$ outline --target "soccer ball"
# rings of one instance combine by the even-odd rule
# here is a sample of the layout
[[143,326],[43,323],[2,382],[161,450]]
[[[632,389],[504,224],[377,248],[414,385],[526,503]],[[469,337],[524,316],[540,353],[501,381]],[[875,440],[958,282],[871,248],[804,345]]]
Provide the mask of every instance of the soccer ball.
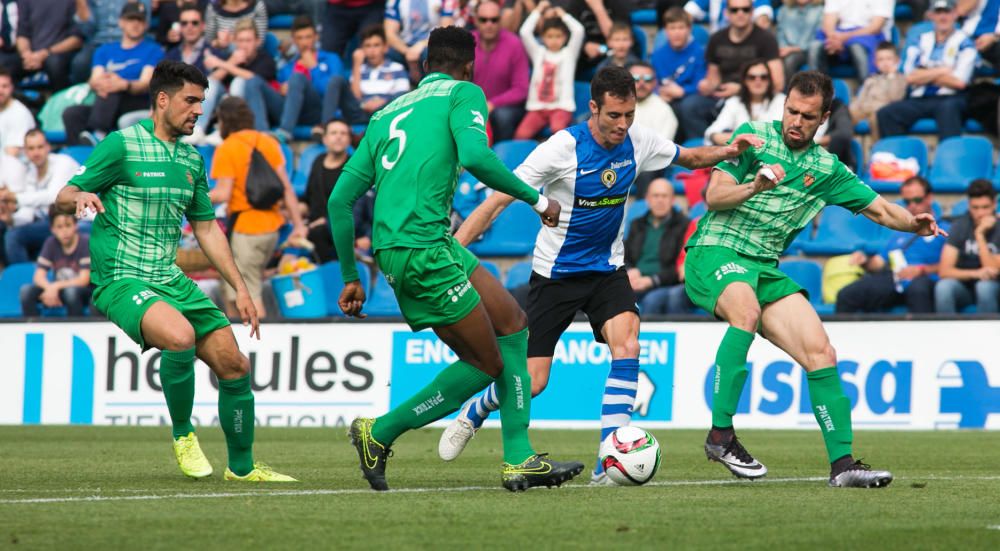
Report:
[[608,477],[617,484],[626,486],[641,485],[652,479],[659,467],[661,459],[660,444],[651,434],[644,430],[633,426],[624,426],[615,430],[605,439],[600,448],[599,459]]

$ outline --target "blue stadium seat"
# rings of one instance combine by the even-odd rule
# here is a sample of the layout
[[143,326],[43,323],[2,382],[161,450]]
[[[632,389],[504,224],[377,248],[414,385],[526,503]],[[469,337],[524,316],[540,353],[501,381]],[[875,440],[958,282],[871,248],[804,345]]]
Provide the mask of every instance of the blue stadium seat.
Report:
[[505,165],[512,170],[519,166],[535,148],[539,144],[532,140],[510,140],[498,142],[493,145],[493,150]]
[[627,238],[630,231],[631,224],[634,219],[644,216],[649,210],[648,205],[644,199],[638,199],[627,207],[626,214],[624,232],[624,237]]
[[367,301],[364,306],[363,311],[372,317],[402,317],[397,300],[393,290],[382,273],[380,272],[376,274],[373,287]]
[[[927,176],[928,156],[927,146],[924,141],[918,138],[907,136],[894,136],[881,139],[872,146],[871,153],[884,152],[892,153],[898,158],[903,159],[912,157],[916,159],[920,167],[919,174],[923,176]],[[898,192],[900,181],[888,180],[877,180],[873,178],[867,178],[870,184],[877,192]]]
[[526,284],[529,282],[532,271],[532,261],[523,261],[515,264],[509,269],[506,276],[505,287],[510,290]]
[[265,36],[263,47],[270,57],[275,58],[279,57],[279,51],[280,41],[274,33],[268,32]]
[[[938,201],[932,201],[932,213],[936,219],[940,220],[943,216],[943,209]],[[906,203],[901,199],[894,202],[900,206],[905,207]]]
[[708,210],[706,201],[700,201],[689,208],[688,214],[688,218],[693,220],[699,218],[705,214]]
[[291,179],[293,175],[294,165],[294,154],[289,144],[283,142],[279,142],[280,146],[284,159],[285,163],[285,167],[288,178]]
[[312,141],[312,125],[298,125],[293,128],[292,135],[293,139],[297,141]]
[[813,228],[811,224],[798,234],[789,246],[783,253],[783,256],[789,256],[802,255],[807,243],[811,242],[813,238]]
[[504,257],[529,255],[533,250],[536,237],[541,225],[540,217],[536,214],[532,208],[523,202],[517,201],[503,210],[480,241],[470,244],[469,249],[478,256],[499,256]]
[[840,207],[828,207],[823,210],[820,216],[815,238],[801,243],[802,251],[808,255],[832,255],[847,254],[857,250],[864,250],[868,252],[877,252],[884,244],[885,237],[880,226],[869,220],[863,215],[856,216],[847,210]]
[[292,14],[276,14],[269,17],[268,22],[268,29],[291,29],[292,24],[295,16]]
[[32,262],[9,264],[0,274],[0,317],[21,317],[23,314],[20,302],[20,288],[24,285],[31,283],[36,265]]
[[454,197],[452,208],[460,215],[464,218],[468,217],[471,213],[486,197],[486,190],[470,172],[463,171],[459,178]]
[[964,192],[971,180],[978,178],[993,178],[993,148],[989,139],[977,136],[957,136],[940,142],[935,153],[934,162],[930,171],[929,179],[935,192],[944,192],[959,193]]
[[576,108],[574,114],[574,121],[579,122],[589,119],[590,111],[589,102],[591,98],[590,82],[575,81],[574,84],[574,96],[576,104]]
[[[964,215],[968,213],[968,200],[965,196],[962,199],[953,204],[949,214],[949,218],[953,219]],[[1000,215],[1000,204],[998,204],[997,209],[997,214]]]
[[208,176],[208,184],[211,191],[215,186],[215,180],[211,177],[215,150],[215,146],[206,144],[198,146],[196,148],[203,158],[206,173]]
[[846,105],[850,105],[851,95],[850,88],[845,80],[837,78],[838,79],[833,79],[834,93],[835,98],[839,99]]
[[854,129],[854,135],[867,135],[871,133],[870,125],[867,119],[865,119],[858,122]]
[[[339,307],[338,302],[339,297],[344,285],[339,262],[337,261],[331,261],[319,265],[320,274],[323,280],[323,284],[327,302],[326,311],[328,316],[342,316],[343,314]],[[357,267],[360,280],[363,288],[367,294],[369,289],[370,275],[367,265],[358,262]]]
[[309,175],[312,165],[316,158],[326,153],[325,145],[320,144],[312,144],[304,149],[301,153],[295,165],[294,173],[291,179],[292,186],[295,189],[296,195],[300,197],[304,195]]
[[631,11],[631,21],[633,25],[648,25],[659,26],[656,17],[656,9],[640,9]]
[[66,134],[64,130],[47,130],[44,132],[47,140],[50,144],[62,144],[66,143]]
[[634,43],[633,51],[637,53],[638,57],[643,60],[648,59],[650,53],[648,49],[648,39],[644,30],[640,27],[636,25],[632,25],[632,31]]
[[822,303],[822,269],[819,264],[810,260],[793,260],[780,262],[779,269],[805,289],[809,296],[809,300],[819,313],[833,313],[833,305]]
[[894,9],[894,20],[898,21],[902,20],[909,21],[914,20],[913,13],[911,6],[904,4],[897,4]]
[[75,146],[67,146],[61,149],[60,153],[67,155],[74,159],[79,164],[83,165],[94,149],[94,146],[77,145]]
[[498,266],[494,263],[489,261],[481,260],[480,265],[487,271],[495,277],[498,281],[503,280]]

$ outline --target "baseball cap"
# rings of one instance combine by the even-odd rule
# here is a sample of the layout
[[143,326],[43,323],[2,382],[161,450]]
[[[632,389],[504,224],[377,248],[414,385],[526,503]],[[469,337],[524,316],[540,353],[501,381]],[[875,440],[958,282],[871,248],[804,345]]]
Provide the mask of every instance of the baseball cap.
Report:
[[145,5],[140,2],[128,2],[123,7],[120,14],[120,18],[126,18],[146,20],[147,11]]
[[931,3],[930,10],[951,10],[955,8],[955,0],[935,0]]

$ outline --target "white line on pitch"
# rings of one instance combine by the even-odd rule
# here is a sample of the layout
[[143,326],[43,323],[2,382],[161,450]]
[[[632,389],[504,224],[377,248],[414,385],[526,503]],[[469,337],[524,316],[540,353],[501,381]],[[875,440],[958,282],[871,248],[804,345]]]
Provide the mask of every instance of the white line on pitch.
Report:
[[[348,495],[363,494],[371,495],[376,493],[368,489],[317,489],[313,490],[273,490],[242,492],[187,493],[116,496],[103,496],[99,495],[66,497],[10,499],[0,499],[0,505],[10,505],[85,502],[118,501],[136,501],[182,499],[208,499],[238,497],[262,497]],[[825,481],[827,477],[790,477],[749,481],[734,479],[704,480],[688,480],[651,482],[645,486],[662,487],[687,486],[715,486],[737,484],[769,484]],[[466,486],[445,488],[407,488],[392,490],[388,494],[450,493],[480,491],[497,491],[503,489],[496,486]],[[947,477],[907,477],[901,480],[1000,480],[1000,476],[949,476]],[[565,486],[564,489],[592,489],[596,486],[578,484]],[[141,490],[124,490],[110,490],[120,492],[136,492]],[[70,490],[63,491],[95,491],[91,489]],[[1000,529],[999,525],[994,529]]]

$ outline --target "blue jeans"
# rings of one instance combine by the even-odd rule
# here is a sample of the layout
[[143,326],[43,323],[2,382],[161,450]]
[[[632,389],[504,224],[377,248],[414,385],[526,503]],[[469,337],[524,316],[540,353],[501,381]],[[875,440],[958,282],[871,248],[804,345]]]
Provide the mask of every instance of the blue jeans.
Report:
[[209,79],[209,85],[205,92],[205,99],[203,103],[203,113],[196,123],[197,127],[201,128],[203,132],[207,133],[215,108],[227,91],[221,82],[215,79]]
[[[81,317],[85,315],[85,309],[90,303],[92,288],[88,287],[67,287],[60,290],[59,295],[61,301],[66,310],[67,316],[74,317]],[[32,284],[28,284],[21,287],[20,292],[20,299],[24,317],[36,317],[40,315],[39,304],[39,299],[43,291],[42,287]]]
[[520,122],[524,117],[526,112],[523,104],[510,105],[497,107],[490,114],[490,119],[492,126],[494,143],[512,139],[515,131]]
[[45,241],[51,234],[49,223],[47,219],[43,219],[21,226],[9,227],[4,237],[7,260],[7,264],[13,264],[27,262],[33,262]]
[[699,138],[703,138],[706,130],[715,119],[719,111],[719,100],[713,97],[703,96],[695,92],[671,103],[679,122],[679,128],[682,132],[684,141]]
[[386,7],[384,2],[374,2],[368,5],[357,7],[344,7],[331,4],[326,4],[325,15],[322,27],[321,39],[322,49],[336,53],[343,59],[350,59],[345,56],[347,44],[366,27],[373,24],[382,24]]
[[1000,297],[1000,282],[993,280],[965,281],[954,279],[941,279],[935,287],[935,304],[937,313],[946,313],[953,314],[974,303],[977,308],[977,313],[998,313],[998,297]]
[[[256,76],[248,80],[234,79],[233,86],[237,89],[232,93],[238,97],[242,94],[254,116],[255,130],[266,131],[270,130],[270,120],[278,121],[282,115],[285,99],[279,92],[275,90],[265,81]],[[287,130],[291,133],[291,127]],[[294,127],[294,120],[291,126]]]
[[641,297],[639,304],[640,310],[644,315],[649,314],[681,314],[690,313],[694,307],[687,295],[683,284],[673,285],[674,286],[661,287],[651,290]]
[[966,108],[966,98],[964,94],[910,98],[890,103],[876,112],[879,129],[883,137],[908,134],[911,126],[921,118],[934,118],[937,125],[939,140],[962,134],[964,113]]

